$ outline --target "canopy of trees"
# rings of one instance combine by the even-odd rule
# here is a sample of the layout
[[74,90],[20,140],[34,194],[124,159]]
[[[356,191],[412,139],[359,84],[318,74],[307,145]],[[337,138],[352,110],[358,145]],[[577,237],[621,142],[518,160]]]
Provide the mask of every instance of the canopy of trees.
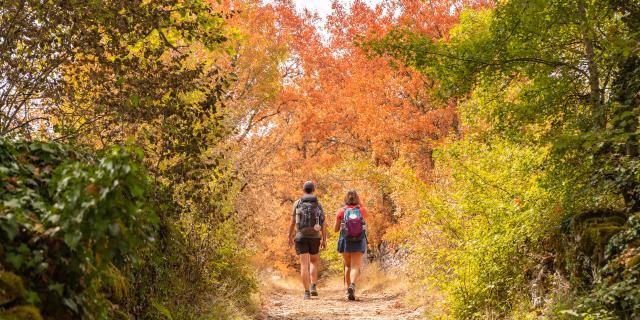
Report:
[[[634,319],[640,317],[640,156],[638,136],[640,111],[640,3],[635,0],[506,0],[384,0],[375,6],[361,0],[332,2],[332,12],[326,17],[297,8],[291,0],[145,0],[55,1],[17,0],[0,3],[0,319],[165,319],[252,318],[258,310],[256,278],[265,267],[285,272],[296,268],[296,259],[287,247],[286,230],[291,208],[305,180],[313,179],[329,216],[341,206],[345,190],[356,188],[370,211],[369,258],[384,264],[391,258],[412,282],[412,290],[437,292],[441,299],[423,300],[432,319]],[[342,269],[338,255],[332,249],[321,253],[329,272]]]

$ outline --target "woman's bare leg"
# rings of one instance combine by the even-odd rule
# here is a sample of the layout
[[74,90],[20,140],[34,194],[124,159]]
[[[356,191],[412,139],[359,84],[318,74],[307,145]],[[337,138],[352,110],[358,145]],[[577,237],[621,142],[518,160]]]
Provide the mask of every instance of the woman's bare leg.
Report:
[[353,252],[349,255],[351,255],[350,260],[350,267],[351,265],[350,271],[349,280],[348,284],[354,283],[355,284],[360,276],[361,272],[362,261],[363,253],[361,252]]
[[343,252],[342,254],[344,262],[344,279],[347,286],[352,282],[350,282],[351,264],[351,253],[347,252]]

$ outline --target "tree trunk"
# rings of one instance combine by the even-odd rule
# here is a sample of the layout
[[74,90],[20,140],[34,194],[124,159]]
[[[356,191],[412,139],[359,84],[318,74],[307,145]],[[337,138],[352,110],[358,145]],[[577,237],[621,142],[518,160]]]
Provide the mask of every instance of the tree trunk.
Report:
[[598,132],[604,130],[606,123],[606,116],[602,99],[602,91],[600,85],[600,74],[598,66],[595,60],[595,56],[594,43],[590,29],[584,0],[575,0],[577,1],[581,32],[582,32],[585,55],[588,71],[588,80],[590,88],[590,102],[592,110],[593,126],[594,131]]

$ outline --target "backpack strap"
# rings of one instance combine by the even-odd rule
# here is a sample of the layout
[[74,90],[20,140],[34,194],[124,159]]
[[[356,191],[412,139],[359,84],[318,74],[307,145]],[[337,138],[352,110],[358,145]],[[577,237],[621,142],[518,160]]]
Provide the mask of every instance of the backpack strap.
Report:
[[299,228],[299,222],[298,210],[297,210],[301,201],[300,200],[302,199],[299,199],[295,201],[293,207],[293,214],[295,219],[296,227],[297,228]]

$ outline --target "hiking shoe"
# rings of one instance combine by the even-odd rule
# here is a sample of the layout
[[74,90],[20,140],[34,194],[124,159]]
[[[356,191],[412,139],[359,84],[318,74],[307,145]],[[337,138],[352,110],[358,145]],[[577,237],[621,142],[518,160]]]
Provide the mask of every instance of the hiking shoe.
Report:
[[355,285],[353,282],[348,288],[347,293],[348,291],[348,300],[355,300]]
[[306,300],[307,300],[311,299],[310,295],[310,291],[309,290],[305,290],[303,299]]
[[310,291],[310,295],[313,296],[318,296],[318,292],[316,286],[316,284],[311,284]]

